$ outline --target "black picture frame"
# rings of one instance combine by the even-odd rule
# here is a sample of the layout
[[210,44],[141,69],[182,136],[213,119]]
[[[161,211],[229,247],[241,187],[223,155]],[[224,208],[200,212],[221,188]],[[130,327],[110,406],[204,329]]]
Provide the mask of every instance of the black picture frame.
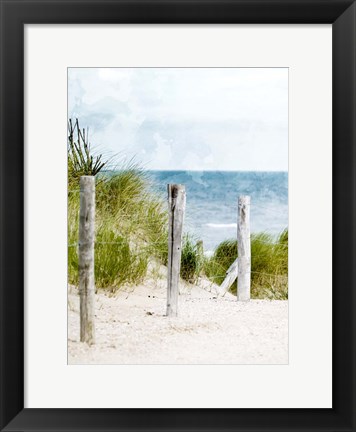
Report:
[[[212,431],[225,430],[248,431],[356,431],[356,420],[355,291],[355,237],[356,201],[355,196],[356,150],[355,144],[356,114],[355,74],[356,66],[356,7],[354,1],[346,0],[148,0],[88,0],[55,0],[0,0],[1,26],[1,141],[0,168],[1,190],[0,238],[1,290],[0,304],[1,310],[0,427],[1,431],[104,431],[108,430],[133,431]],[[332,23],[333,75],[333,148],[332,185],[333,251],[333,310],[333,409],[24,409],[24,158],[24,24],[44,24],[69,23],[259,23]],[[305,382],[305,392],[312,383]]]

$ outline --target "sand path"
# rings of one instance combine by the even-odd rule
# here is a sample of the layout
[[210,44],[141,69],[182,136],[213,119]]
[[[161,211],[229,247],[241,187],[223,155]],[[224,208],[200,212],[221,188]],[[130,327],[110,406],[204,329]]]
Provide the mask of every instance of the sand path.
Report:
[[112,296],[100,291],[96,296],[96,344],[90,347],[79,341],[79,297],[76,289],[71,287],[68,296],[68,364],[284,364],[288,363],[288,301],[251,300],[247,303],[236,302],[236,297],[229,294],[224,297],[218,297],[208,290],[184,285],[179,300],[179,318],[170,318],[164,317],[166,305],[165,281],[147,281],[144,286],[122,290]]

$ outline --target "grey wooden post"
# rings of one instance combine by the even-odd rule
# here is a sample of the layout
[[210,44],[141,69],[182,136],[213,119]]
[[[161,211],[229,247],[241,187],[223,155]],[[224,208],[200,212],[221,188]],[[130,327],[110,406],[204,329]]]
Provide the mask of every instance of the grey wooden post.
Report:
[[227,292],[238,276],[238,259],[236,259],[231,265],[229,268],[226,272],[226,276],[222,284],[220,285],[219,290],[219,295],[223,295]]
[[184,185],[174,184],[167,184],[168,194],[169,223],[168,238],[168,266],[167,289],[167,316],[177,316],[178,310],[178,303],[180,268],[181,258],[183,223],[184,218],[186,197]]
[[251,281],[251,252],[250,229],[250,196],[240,196],[238,199],[238,221],[237,232],[238,254],[238,262],[237,301],[250,301]]
[[80,207],[79,230],[79,284],[80,306],[80,338],[81,342],[85,342],[91,345],[95,343],[95,325],[94,321],[95,313],[95,290],[94,267],[94,239],[95,217],[95,177],[91,176],[82,176],[80,179]]

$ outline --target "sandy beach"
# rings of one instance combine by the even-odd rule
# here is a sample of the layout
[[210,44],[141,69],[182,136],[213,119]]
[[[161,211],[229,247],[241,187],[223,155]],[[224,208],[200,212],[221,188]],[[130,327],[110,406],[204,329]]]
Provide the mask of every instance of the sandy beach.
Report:
[[227,294],[223,297],[216,295],[216,291],[207,281],[201,280],[199,286],[182,283],[180,287],[179,306],[179,316],[175,318],[166,318],[166,281],[162,279],[152,279],[139,286],[124,288],[113,294],[100,290],[96,296],[96,343],[92,346],[79,342],[79,297],[77,288],[70,285],[68,293],[68,364],[288,364],[288,301],[251,300],[250,302],[237,302],[235,296]]

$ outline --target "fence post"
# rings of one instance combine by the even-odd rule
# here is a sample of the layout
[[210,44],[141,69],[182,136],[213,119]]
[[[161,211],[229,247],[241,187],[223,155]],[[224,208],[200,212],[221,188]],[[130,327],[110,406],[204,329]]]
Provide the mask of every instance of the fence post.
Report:
[[79,230],[79,283],[80,305],[80,338],[81,342],[85,342],[91,345],[95,343],[95,325],[94,321],[95,313],[95,290],[94,267],[94,238],[95,216],[95,176],[82,176],[80,179],[80,207]]
[[219,290],[219,294],[223,296],[227,292],[238,276],[238,259],[236,259],[231,265],[227,271],[226,270],[226,275],[224,280],[222,284],[220,285]]
[[178,287],[180,274],[181,255],[182,243],[182,235],[186,196],[185,193],[185,186],[177,184],[167,184],[168,194],[169,221],[168,240],[168,265],[167,288],[167,316],[177,316],[178,306],[178,297],[179,291]]
[[238,201],[238,220],[237,233],[238,255],[238,276],[237,301],[250,301],[251,279],[251,251],[250,228],[250,196],[239,196]]

